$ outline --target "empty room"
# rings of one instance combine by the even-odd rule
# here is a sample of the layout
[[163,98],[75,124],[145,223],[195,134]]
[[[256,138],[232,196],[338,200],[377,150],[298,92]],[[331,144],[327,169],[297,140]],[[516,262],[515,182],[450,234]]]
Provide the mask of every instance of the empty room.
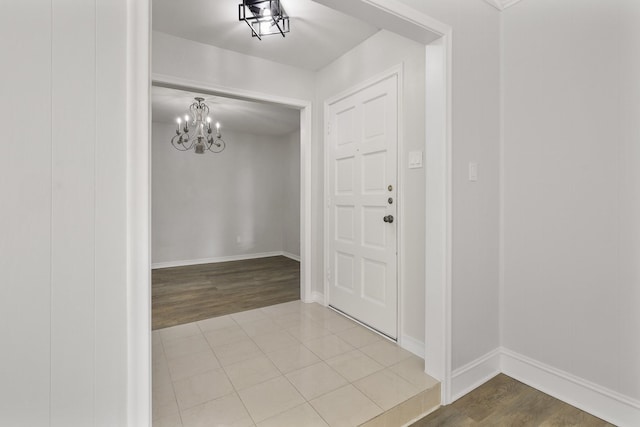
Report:
[[[299,110],[164,87],[154,86],[152,92],[152,315],[153,330],[241,311],[300,299],[300,141]],[[202,151],[197,147],[202,137]]]

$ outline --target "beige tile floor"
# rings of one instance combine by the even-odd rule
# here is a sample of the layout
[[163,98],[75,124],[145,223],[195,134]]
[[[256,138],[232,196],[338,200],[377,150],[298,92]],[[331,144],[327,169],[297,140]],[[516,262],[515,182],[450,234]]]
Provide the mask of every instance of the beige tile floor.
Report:
[[306,304],[297,301],[153,331],[153,427],[240,426],[272,427],[303,426],[356,426],[392,408],[413,396],[436,385],[437,381],[423,373],[423,360],[354,322],[318,304]]

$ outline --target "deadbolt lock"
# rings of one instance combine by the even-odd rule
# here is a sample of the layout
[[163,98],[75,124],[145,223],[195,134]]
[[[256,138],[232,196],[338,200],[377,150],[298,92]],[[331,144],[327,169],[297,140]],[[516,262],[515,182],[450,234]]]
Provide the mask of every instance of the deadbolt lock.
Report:
[[388,200],[388,204],[393,204],[393,198],[389,197]]
[[392,185],[388,185],[388,191],[392,191],[393,190],[393,186]]

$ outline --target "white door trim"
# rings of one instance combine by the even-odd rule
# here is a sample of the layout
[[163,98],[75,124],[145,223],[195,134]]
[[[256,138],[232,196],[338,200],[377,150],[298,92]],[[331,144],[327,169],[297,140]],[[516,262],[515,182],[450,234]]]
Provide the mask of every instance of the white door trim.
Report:
[[284,97],[236,88],[217,86],[197,81],[180,78],[173,76],[152,73],[152,85],[164,86],[187,90],[203,91],[216,95],[239,99],[267,102],[300,109],[300,142],[301,146],[300,157],[300,220],[301,252],[300,256],[301,266],[300,285],[301,301],[306,302],[312,302],[311,279],[311,165],[311,133],[312,101]]
[[325,100],[324,105],[324,121],[323,144],[324,157],[323,170],[324,182],[323,186],[324,208],[324,262],[323,283],[324,305],[329,306],[330,290],[330,284],[327,275],[330,264],[330,238],[329,233],[331,209],[329,202],[330,196],[329,173],[330,151],[327,146],[329,126],[329,109],[331,105],[343,99],[394,76],[396,77],[397,102],[397,126],[396,185],[399,190],[396,194],[397,211],[396,213],[398,226],[396,236],[396,246],[397,254],[396,258],[397,304],[397,341],[401,342],[401,302],[402,290],[401,261],[402,257],[401,248],[402,241],[401,237],[402,233],[403,205],[401,174],[401,166],[403,143],[402,138],[403,108],[403,64],[399,64],[387,70],[363,81]]
[[151,329],[150,216],[150,128],[150,102],[151,0],[126,1],[127,26],[126,47],[126,75],[126,156],[127,160],[126,181],[126,267],[126,294],[119,296],[126,301],[126,307],[118,307],[119,311],[126,308],[126,325],[127,387],[126,408],[118,408],[126,411],[127,425],[131,427],[138,426],[150,426],[152,418],[151,373]]
[[425,243],[425,358],[426,372],[441,381],[441,404],[448,404],[452,402],[452,187],[452,36],[450,32],[426,47],[426,97],[425,144],[426,190]]

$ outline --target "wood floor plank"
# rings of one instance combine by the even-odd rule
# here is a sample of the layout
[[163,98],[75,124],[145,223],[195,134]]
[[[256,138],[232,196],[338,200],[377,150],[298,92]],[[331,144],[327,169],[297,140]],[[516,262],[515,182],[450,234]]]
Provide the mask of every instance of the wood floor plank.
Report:
[[491,381],[484,384],[473,392],[457,400],[453,405],[464,413],[470,418],[477,422],[482,421],[501,407],[508,406],[529,387],[519,381],[513,381],[510,377],[503,375],[498,375]]
[[566,427],[570,426],[601,427],[616,427],[604,421],[535,389],[505,375],[500,374],[480,387],[450,405],[442,407],[429,415],[413,424],[412,427],[443,427],[447,426],[500,427],[511,426],[526,427]]
[[455,408],[449,408],[445,410],[440,409],[412,425],[412,427],[424,427],[422,426],[437,427],[454,426],[466,427],[477,426],[476,422],[470,418],[463,412]]
[[493,426],[503,425],[506,426],[538,426],[559,409],[558,400],[548,395],[531,388],[527,388],[522,391],[515,400],[511,401],[510,405],[504,405],[490,415],[482,421],[482,425]]
[[228,314],[296,300],[300,299],[300,262],[281,256],[265,258],[190,266],[156,269],[152,270],[152,326],[154,330]]
[[594,427],[613,427],[613,425],[598,418],[579,409],[565,403],[561,403],[560,408],[557,410],[542,423],[539,427],[563,427],[567,426]]

